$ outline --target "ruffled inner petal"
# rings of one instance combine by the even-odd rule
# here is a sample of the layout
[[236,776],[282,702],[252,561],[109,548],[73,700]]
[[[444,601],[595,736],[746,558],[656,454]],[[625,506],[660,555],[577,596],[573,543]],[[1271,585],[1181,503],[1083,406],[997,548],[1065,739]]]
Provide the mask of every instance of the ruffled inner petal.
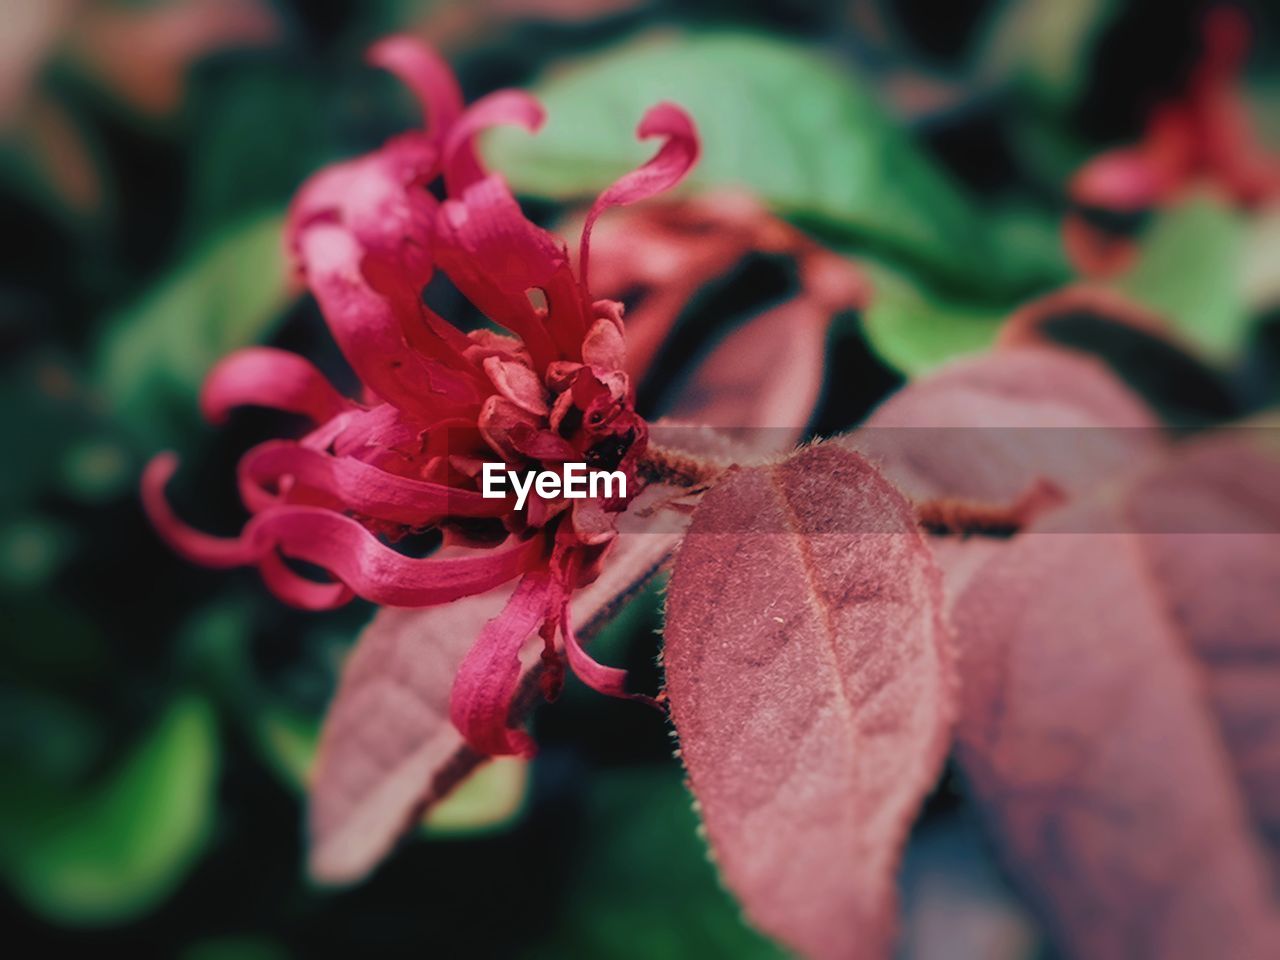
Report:
[[493,386],[500,394],[526,411],[539,416],[546,416],[549,412],[545,388],[536,373],[523,364],[504,360],[496,355],[484,358],[483,367]]

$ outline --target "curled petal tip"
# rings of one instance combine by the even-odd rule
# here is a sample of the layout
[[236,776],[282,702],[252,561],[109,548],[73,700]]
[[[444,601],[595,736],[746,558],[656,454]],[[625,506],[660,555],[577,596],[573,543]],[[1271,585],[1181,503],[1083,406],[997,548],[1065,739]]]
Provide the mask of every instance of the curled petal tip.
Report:
[[243,565],[251,560],[243,541],[237,538],[227,538],[210,535],[191,528],[177,517],[167,499],[165,489],[178,468],[178,456],[170,450],[155,456],[144,469],[141,480],[141,497],[144,510],[158,533],[175,551],[193,562],[216,568],[225,568]]
[[165,450],[156,454],[144,469],[144,479],[149,476],[164,477],[159,481],[161,485],[166,484],[168,480],[176,471],[179,461],[177,453],[171,450]]
[[199,404],[203,415],[211,423],[222,424],[232,409],[244,406],[259,406],[305,416],[314,423],[320,423],[354,407],[353,403],[337,392],[323,375],[306,359],[290,352],[268,347],[250,347],[233,353],[217,363],[207,376],[201,390]]
[[1160,201],[1169,191],[1168,178],[1150,158],[1140,150],[1122,149],[1102,154],[1088,163],[1073,177],[1069,187],[1072,200],[1084,206],[1127,212],[1148,208]]
[[695,123],[690,115],[682,107],[669,101],[662,101],[648,109],[637,126],[636,135],[640,140],[659,135],[676,136],[688,139],[691,143],[695,157],[700,147]]
[[483,132],[497,126],[519,126],[533,134],[542,128],[546,118],[545,110],[536,98],[524,91],[506,89],[493,92],[472,104],[448,133],[443,149],[444,173],[450,195],[460,196],[468,187],[484,178],[486,174],[475,153],[474,139]]
[[598,197],[587,215],[580,242],[581,283],[584,289],[589,290],[588,274],[591,232],[598,217],[610,207],[630,205],[670,189],[680,183],[699,159],[700,145],[695,125],[687,113],[675,104],[664,101],[650,108],[642,118],[637,128],[637,135],[641,140],[660,135],[667,140],[647,163],[618,179]]
[[438,142],[462,114],[463,100],[460,87],[449,65],[428,45],[408,35],[392,35],[372,45],[366,55],[367,62],[391,73],[412,90],[424,109],[431,131]]

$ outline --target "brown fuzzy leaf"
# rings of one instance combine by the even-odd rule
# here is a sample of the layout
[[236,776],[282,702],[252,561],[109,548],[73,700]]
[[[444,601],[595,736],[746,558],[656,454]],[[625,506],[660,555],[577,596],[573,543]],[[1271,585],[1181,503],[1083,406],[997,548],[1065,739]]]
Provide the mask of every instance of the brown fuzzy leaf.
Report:
[[1108,287],[1085,284],[1079,284],[1063,288],[1029,302],[1014,312],[1002,326],[997,341],[1001,348],[1056,344],[1056,328],[1093,321],[1126,329],[1149,338],[1177,341],[1176,333],[1170,324],[1157,314],[1138,304],[1132,302],[1122,294]]
[[339,689],[326,717],[312,781],[310,806],[311,872],[319,881],[334,883],[355,881],[381,859],[422,810],[443,796],[480,762],[450,723],[448,707],[454,673],[485,622],[499,613],[509,591],[505,589],[426,610],[382,609],[361,636],[342,673]]
[[1137,479],[1129,498],[1129,515],[1135,529],[1144,532],[1140,543],[1173,620],[1183,632],[1207,677],[1209,698],[1257,823],[1280,848],[1280,459],[1262,449],[1253,430],[1230,430],[1189,443]]
[[1159,315],[1108,288],[1082,284],[1067,287],[1026,303],[1004,323],[997,342],[1001,348],[1054,344],[1100,359],[1168,421],[1175,424],[1225,419],[1235,414],[1236,404],[1227,385],[1216,371],[1197,356],[1199,350],[1178,333],[1175,327]]
[[1067,955],[1100,959],[1136,957],[1180,958],[1280,956],[1280,927],[1271,880],[1187,643],[1147,565],[1145,534],[1061,532],[1123,528],[1123,504],[1114,497],[1061,510],[1007,544],[988,550],[985,565],[968,571],[953,613],[962,686],[958,757],[1012,870],[1041,908],[1052,931]]
[[898,392],[879,407],[857,433],[842,441],[871,457],[904,492],[917,501],[954,497],[1001,505],[1014,502],[1044,480],[1070,496],[1085,494],[1120,471],[1135,466],[1164,445],[1155,415],[1099,362],[1055,348],[1022,347],[955,362]]
[[803,434],[819,399],[831,313],[819,303],[804,296],[754,318],[725,336],[682,388],[670,413],[675,418],[731,431],[744,430],[750,433],[744,439],[760,452],[782,453],[791,449]]
[[700,504],[675,564],[668,592],[665,654],[667,689],[684,760],[721,876],[759,928],[809,957],[884,957],[890,948],[895,924],[895,875],[904,839],[924,797],[936,780],[949,737],[953,695],[947,636],[941,615],[941,583],[907,502],[864,458],[833,443],[804,449],[782,463],[734,471],[712,490]]

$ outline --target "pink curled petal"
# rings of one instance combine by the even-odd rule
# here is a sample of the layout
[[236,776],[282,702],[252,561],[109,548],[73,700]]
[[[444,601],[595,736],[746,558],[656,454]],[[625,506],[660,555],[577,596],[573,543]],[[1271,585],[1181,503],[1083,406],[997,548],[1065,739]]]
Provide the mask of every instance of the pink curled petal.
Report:
[[588,273],[590,238],[595,222],[604,211],[612,207],[630,205],[672,188],[681,181],[698,160],[700,147],[696,129],[691,118],[683,109],[669,102],[662,102],[647,111],[636,130],[639,140],[661,135],[667,139],[657,153],[644,165],[620,178],[597,198],[586,217],[580,241],[580,278],[583,288],[589,290]]
[[473,410],[477,399],[474,381],[429,360],[409,347],[391,302],[370,288],[361,271],[362,250],[353,234],[335,225],[319,224],[305,231],[301,238],[301,254],[311,288],[319,302],[338,345],[364,384],[385,400],[421,419],[423,423]]
[[424,134],[412,133],[396,137],[372,153],[319,170],[304,183],[289,206],[286,227],[286,246],[297,257],[303,232],[316,223],[338,223],[356,234],[363,246],[387,259],[398,260],[424,284],[430,276],[430,263],[425,253],[437,203],[424,187],[437,174],[439,151]]
[[[330,443],[333,453],[339,456],[351,456],[363,460],[376,461],[380,455],[398,456],[397,451],[420,449],[425,432],[420,423],[408,419],[402,411],[393,404],[382,403],[370,409],[345,416],[338,421],[340,428],[332,434]],[[323,450],[328,449],[317,443],[307,442],[305,446]],[[449,423],[447,419],[438,423]]]
[[429,238],[439,203],[424,187],[436,175],[438,155],[419,135],[408,134],[395,138],[373,153],[358,161],[358,172],[345,187],[341,202],[342,221],[355,235],[367,254],[371,253],[408,276],[399,278],[415,289],[430,280]]
[[486,174],[475,153],[474,138],[485,130],[498,126],[519,126],[535,134],[545,122],[545,111],[539,102],[529,94],[519,90],[498,90],[482,98],[469,107],[458,122],[449,132],[443,146],[443,166],[447,194],[452,196],[460,194],[473,184],[485,178]]
[[536,539],[464,556],[410,558],[385,546],[355,520],[322,508],[303,506],[281,506],[253,517],[246,529],[245,538],[257,544],[273,544],[284,556],[316,565],[347,585],[355,594],[377,604],[411,607],[431,606],[489,590],[522,574],[541,554],[542,544]]
[[657,707],[657,700],[646,695],[627,692],[626,688],[627,670],[601,664],[585,651],[572,627],[569,607],[566,603],[562,614],[561,627],[564,638],[566,658],[574,674],[589,687],[598,692],[615,698],[637,700]]
[[520,363],[505,361],[498,357],[490,356],[483,361],[484,370],[499,393],[521,408],[534,414],[544,416],[549,413],[546,397],[546,392],[537,374],[527,366]]
[[252,563],[260,553],[248,537],[228,538],[207,534],[190,527],[176,516],[165,495],[165,488],[176,471],[178,464],[177,456],[170,451],[155,456],[144,470],[141,481],[141,497],[144,509],[156,531],[174,551],[192,562],[219,569],[229,568]]
[[323,611],[337,608],[349,602],[354,596],[353,592],[342,583],[334,582],[323,583],[311,580],[291,570],[279,555],[273,551],[269,551],[259,560],[259,571],[265,583],[274,595],[287,604],[307,611]]
[[205,380],[200,397],[200,407],[207,420],[214,423],[223,423],[231,409],[242,406],[259,406],[302,415],[318,425],[346,411],[356,409],[357,405],[341,395],[309,361],[294,353],[270,347],[252,347],[237,351],[218,362]]
[[463,111],[463,96],[455,75],[449,65],[433,49],[416,39],[405,35],[397,35],[383,39],[372,46],[367,53],[367,62],[393,74],[412,91],[424,109],[426,125],[434,141],[441,142]]
[[286,249],[296,257],[299,250],[301,233],[314,222],[342,222],[341,212],[347,191],[361,172],[359,159],[324,167],[310,176],[299,188],[290,203],[286,219],[285,232]]
[[449,710],[451,721],[472,749],[483,755],[517,755],[529,757],[536,751],[533,742],[524,731],[510,728],[509,719],[520,682],[520,652],[525,643],[539,628],[548,615],[552,595],[550,575],[544,572],[526,574],[500,614],[487,622],[459,667],[451,690]]
[[1147,209],[1163,200],[1174,186],[1162,170],[1144,150],[1132,148],[1123,148],[1103,153],[1090,161],[1074,175],[1068,188],[1073,201],[1083,206],[1129,213]]
[[[495,175],[469,186],[460,197],[448,200],[441,205],[436,242],[450,253],[461,253],[476,260],[473,270],[507,296],[520,298],[528,316],[536,312],[528,300],[527,290],[546,287],[557,272],[567,267],[568,257],[564,242],[528,221],[503,178]],[[464,295],[471,296],[470,290],[463,290]]]
[[543,318],[529,301],[528,290],[552,288],[557,280],[570,272],[566,248],[558,239],[527,220],[502,177],[491,176],[468,187],[461,198],[447,200],[441,205],[432,250],[436,262],[463,295],[492,320],[522,338],[537,369],[542,369],[560,356]]
[[282,503],[281,496],[267,489],[288,477],[290,490],[324,494],[333,505],[360,515],[415,527],[431,526],[447,517],[482,517],[501,516],[509,510],[510,504],[503,499],[485,498],[478,492],[393,474],[360,460],[332,455],[288,441],[269,441],[254,448],[242,458],[239,469],[242,497],[249,509],[256,511]]

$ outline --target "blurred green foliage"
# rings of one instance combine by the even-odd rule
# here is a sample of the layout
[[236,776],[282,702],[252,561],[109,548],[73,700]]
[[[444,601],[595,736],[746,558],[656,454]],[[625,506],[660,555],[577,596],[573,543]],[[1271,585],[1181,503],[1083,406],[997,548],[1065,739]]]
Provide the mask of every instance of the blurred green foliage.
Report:
[[133,304],[107,318],[97,355],[94,382],[106,399],[111,414],[145,444],[180,445],[199,424],[196,400],[202,380],[216,361],[234,349],[267,339],[289,296],[288,271],[282,237],[283,215],[272,213],[215,233],[189,258],[168,270],[162,282]]
[[660,957],[676,960],[722,957],[763,960],[785,956],[778,948],[745,926],[735,903],[720,886],[701,840],[691,798],[674,771],[637,770],[605,774],[589,784],[584,821],[585,833],[596,841],[585,853],[566,895],[573,909],[565,914],[546,945],[535,946],[527,955],[536,959],[571,956],[610,956],[625,960]]
[[643,37],[622,47],[595,53],[585,62],[566,65],[534,90],[548,109],[547,125],[535,137],[504,129],[493,133],[485,153],[520,192],[562,199],[586,199],[643,159],[647,148],[637,144],[633,128],[648,106],[666,100],[682,104],[696,122],[704,151],[685,189],[742,188],[766,200],[779,213],[813,225],[847,245],[900,257],[930,276],[963,289],[991,292],[1022,290],[1044,278],[1026,274],[1029,267],[1018,245],[1004,245],[974,202],[914,142],[855,75],[836,68],[809,47],[752,34],[713,34]]
[[11,768],[0,803],[0,862],[10,883],[26,902],[55,918],[80,923],[131,917],[154,907],[198,856],[214,825],[218,742],[214,716],[208,703],[190,695],[175,702],[127,757],[99,783],[52,783],[31,769],[18,776]]
[[1252,321],[1244,299],[1243,270],[1245,230],[1243,216],[1212,196],[1201,194],[1189,197],[1157,218],[1146,236],[1140,259],[1118,282],[1118,288],[1171,322],[1178,332],[1211,359],[1225,363],[1237,359]]

